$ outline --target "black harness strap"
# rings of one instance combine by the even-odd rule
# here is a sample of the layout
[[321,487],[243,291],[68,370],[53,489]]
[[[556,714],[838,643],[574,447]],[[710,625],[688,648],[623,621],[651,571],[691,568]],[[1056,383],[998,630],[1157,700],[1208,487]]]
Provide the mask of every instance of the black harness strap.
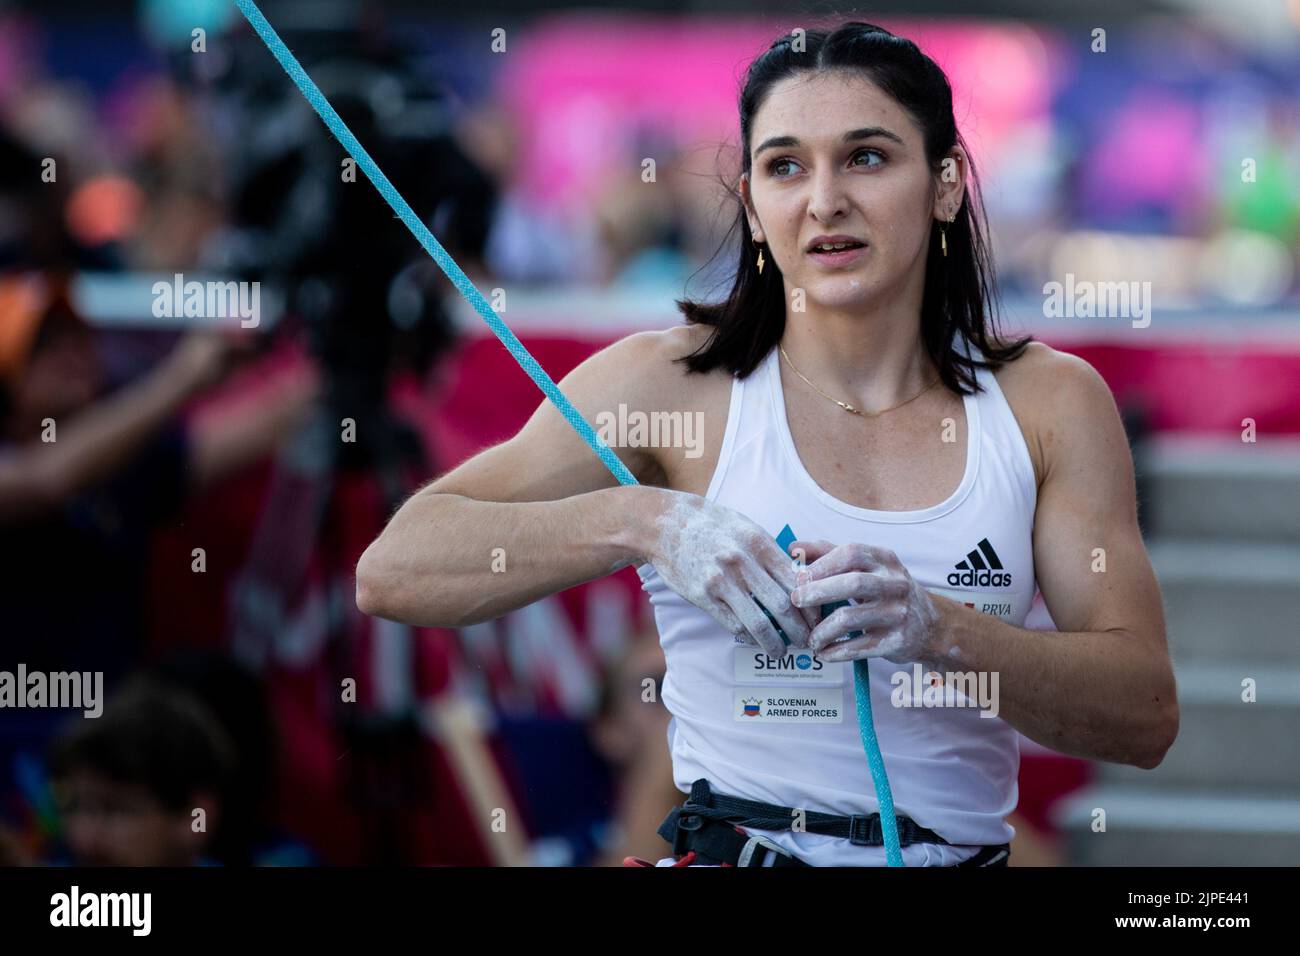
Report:
[[[707,779],[702,778],[693,782],[690,797],[679,809],[684,812],[730,824],[768,830],[790,830],[798,814],[802,812],[804,832],[847,839],[856,846],[883,846],[883,834],[879,814],[842,816],[769,804],[711,792]],[[945,839],[930,829],[922,827],[906,816],[897,815],[900,847],[922,842],[948,845]],[[671,842],[671,837],[665,834],[668,819],[658,832]]]
[[[699,864],[747,867],[777,866],[811,866],[761,836],[742,832],[738,826],[767,830],[790,830],[796,818],[794,809],[712,793],[706,778],[693,782],[690,798],[669,813],[656,832],[673,846],[673,857],[680,859],[690,852]],[[849,839],[854,845],[883,846],[883,838],[878,815],[848,817],[805,811],[805,831]],[[901,845],[923,842],[951,845],[936,833],[901,815],[897,817]],[[1009,855],[1009,844],[982,847],[976,855],[954,866],[1006,866]]]
[[780,849],[766,839],[743,833],[731,825],[686,812],[680,807],[672,810],[658,832],[673,844],[673,855],[678,858],[693,852],[699,865],[727,865],[741,867],[773,866],[778,867],[805,867],[810,865]]

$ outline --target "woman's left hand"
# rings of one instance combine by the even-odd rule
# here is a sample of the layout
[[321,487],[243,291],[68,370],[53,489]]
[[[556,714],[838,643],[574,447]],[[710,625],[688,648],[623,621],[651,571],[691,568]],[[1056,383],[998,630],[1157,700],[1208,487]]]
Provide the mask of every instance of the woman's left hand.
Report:
[[[892,551],[855,542],[837,546],[827,541],[794,541],[789,553],[802,556],[807,566],[796,573],[797,586],[790,596],[795,607],[810,606],[814,608],[847,600],[855,601],[830,613],[813,629],[807,646],[823,660],[832,662],[881,657],[896,663],[919,661],[926,663],[934,659],[940,612],[931,595],[914,580]],[[863,632],[856,638],[841,640],[854,630]]]

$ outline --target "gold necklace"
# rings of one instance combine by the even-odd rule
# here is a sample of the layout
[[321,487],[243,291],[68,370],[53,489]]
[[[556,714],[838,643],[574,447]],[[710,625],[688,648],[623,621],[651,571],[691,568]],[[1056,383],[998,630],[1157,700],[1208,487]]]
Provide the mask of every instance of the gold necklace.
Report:
[[780,351],[793,371],[811,387],[824,397],[851,413],[864,417],[875,417],[908,404],[927,392],[941,381],[941,376],[912,397],[891,407],[874,412],[865,412],[834,398],[821,390],[796,368],[781,344],[777,343]]

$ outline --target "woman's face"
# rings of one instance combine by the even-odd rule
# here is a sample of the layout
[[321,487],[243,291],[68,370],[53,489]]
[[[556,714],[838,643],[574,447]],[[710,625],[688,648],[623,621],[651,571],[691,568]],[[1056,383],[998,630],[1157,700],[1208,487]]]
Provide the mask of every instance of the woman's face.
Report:
[[[943,182],[927,163],[921,131],[897,102],[864,76],[845,71],[800,74],[776,84],[755,115],[751,138],[751,173],[742,187],[751,231],[783,272],[788,303],[793,289],[803,289],[808,304],[830,309],[864,306],[914,286],[919,295],[932,223],[959,209],[965,158],[959,147],[954,149],[956,182]],[[850,235],[865,246],[835,261],[809,252],[809,245],[820,235]]]

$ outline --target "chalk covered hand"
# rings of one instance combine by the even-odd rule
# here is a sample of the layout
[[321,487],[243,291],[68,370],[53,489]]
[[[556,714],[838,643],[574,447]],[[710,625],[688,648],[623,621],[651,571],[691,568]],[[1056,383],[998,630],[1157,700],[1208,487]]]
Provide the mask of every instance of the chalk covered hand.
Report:
[[797,586],[790,596],[795,607],[810,608],[850,601],[826,615],[810,634],[808,645],[823,660],[834,662],[879,657],[898,663],[933,659],[939,611],[928,592],[915,581],[892,551],[855,542],[838,546],[826,541],[799,541],[792,542],[791,554],[802,555],[807,566],[796,573]]
[[730,633],[761,647],[769,656],[780,657],[786,653],[786,645],[773,623],[774,619],[795,647],[803,647],[817,618],[815,612],[799,610],[790,603],[789,592],[795,587],[794,564],[765,530],[743,514],[694,494],[655,488],[656,514],[645,555],[671,589],[718,620]]

